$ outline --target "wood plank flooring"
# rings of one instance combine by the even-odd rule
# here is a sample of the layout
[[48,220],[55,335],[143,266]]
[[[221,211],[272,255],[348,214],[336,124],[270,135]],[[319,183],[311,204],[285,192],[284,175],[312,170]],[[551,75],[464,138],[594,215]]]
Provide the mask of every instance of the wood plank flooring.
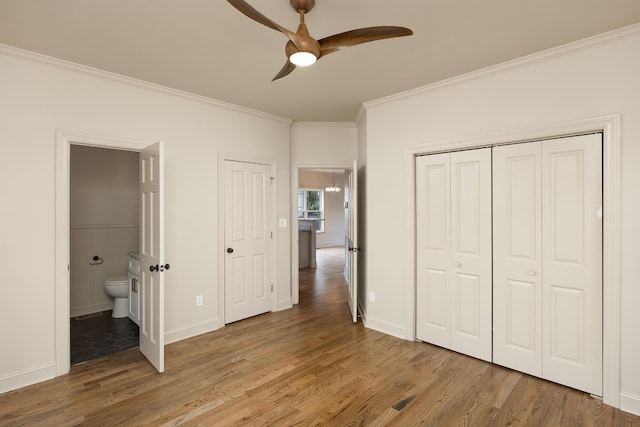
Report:
[[166,372],[158,375],[136,349],[94,360],[73,367],[68,375],[0,395],[0,425],[5,426],[198,426],[267,426],[361,425],[366,426],[640,426],[640,418],[607,406],[586,394],[427,344],[403,341],[351,323],[347,305],[341,252],[333,250],[333,255],[323,257],[320,250],[318,269],[301,269],[300,304],[292,309],[263,315],[237,322],[213,332],[166,346]]

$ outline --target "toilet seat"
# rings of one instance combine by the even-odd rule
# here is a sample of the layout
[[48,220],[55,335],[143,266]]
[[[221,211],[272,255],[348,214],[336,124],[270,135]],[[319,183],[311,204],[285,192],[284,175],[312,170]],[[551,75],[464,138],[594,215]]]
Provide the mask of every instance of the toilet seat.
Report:
[[112,277],[105,280],[104,285],[107,286],[116,286],[127,285],[128,287],[128,276],[126,275],[122,275],[120,276]]

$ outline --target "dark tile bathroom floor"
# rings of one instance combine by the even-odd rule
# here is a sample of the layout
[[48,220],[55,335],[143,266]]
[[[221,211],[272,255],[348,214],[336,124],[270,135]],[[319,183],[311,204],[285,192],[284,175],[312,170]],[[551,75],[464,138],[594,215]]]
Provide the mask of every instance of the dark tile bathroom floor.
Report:
[[127,317],[116,319],[111,317],[112,313],[110,310],[83,316],[73,317],[70,320],[71,364],[73,365],[139,346],[139,327]]

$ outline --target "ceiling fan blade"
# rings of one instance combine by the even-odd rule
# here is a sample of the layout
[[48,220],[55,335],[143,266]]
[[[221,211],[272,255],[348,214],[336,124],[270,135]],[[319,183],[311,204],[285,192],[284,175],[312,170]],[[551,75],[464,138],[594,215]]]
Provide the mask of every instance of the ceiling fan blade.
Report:
[[271,80],[274,81],[281,78],[286,76],[292,72],[296,67],[296,65],[292,64],[288,59],[285,64],[278,74]]
[[407,28],[392,26],[380,26],[376,27],[370,27],[353,30],[323,38],[318,41],[320,45],[321,51],[320,57],[324,56],[342,49],[360,44],[378,40],[412,35],[413,31]]
[[295,32],[291,31],[286,28],[279,25],[259,12],[245,1],[243,0],[226,0],[234,7],[243,14],[257,22],[262,24],[270,28],[283,33],[296,45],[300,38]]

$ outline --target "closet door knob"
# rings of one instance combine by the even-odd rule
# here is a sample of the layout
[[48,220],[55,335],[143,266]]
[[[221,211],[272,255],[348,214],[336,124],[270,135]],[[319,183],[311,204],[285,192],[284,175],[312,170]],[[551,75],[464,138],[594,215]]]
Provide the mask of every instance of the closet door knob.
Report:
[[234,251],[234,249],[232,248],[227,248],[227,253],[233,253]]
[[535,276],[536,274],[536,272],[532,270],[529,270],[528,273],[529,276]]
[[462,266],[463,265],[459,262],[456,262],[455,265],[456,268],[461,268]]

